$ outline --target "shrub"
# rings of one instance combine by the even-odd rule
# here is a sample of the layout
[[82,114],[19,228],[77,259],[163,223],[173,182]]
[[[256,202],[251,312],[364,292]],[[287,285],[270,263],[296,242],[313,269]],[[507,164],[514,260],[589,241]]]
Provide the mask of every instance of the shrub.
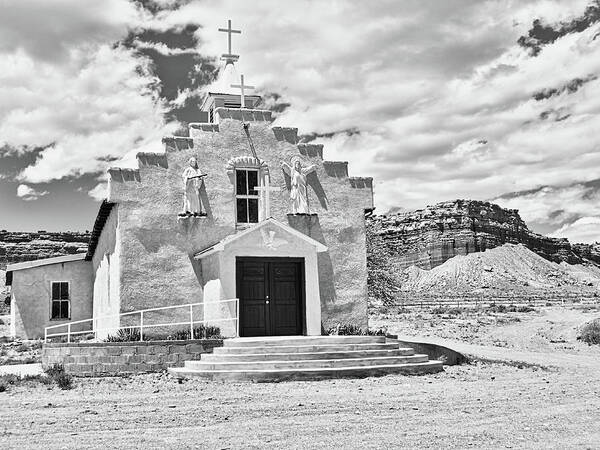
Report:
[[194,327],[194,339],[210,338],[214,339],[218,339],[222,338],[220,328],[216,326],[206,325],[202,325]]
[[535,310],[535,309],[529,306],[519,306],[516,311],[519,312],[523,313],[534,312]]
[[44,371],[47,376],[51,378],[53,378],[62,373],[65,373],[63,364],[58,363],[56,363],[51,366],[45,369]]
[[[202,324],[194,327],[193,332],[193,339],[222,339],[220,327]],[[190,339],[190,329],[185,329],[183,330],[177,330],[172,334],[165,337],[163,336],[155,336],[154,339],[179,340],[186,340]]]
[[73,379],[71,375],[64,372],[58,374],[54,377],[53,378],[56,383],[60,389],[65,390],[67,390],[72,389],[73,385]]
[[55,364],[45,369],[46,377],[40,377],[42,378],[46,378],[46,382],[42,380],[43,383],[55,382],[60,389],[67,390],[73,388],[73,379],[71,375],[65,372],[63,364]]
[[600,345],[600,319],[596,319],[586,324],[582,327],[581,332],[577,339],[587,343],[590,345],[592,344],[596,344]]
[[388,330],[381,328],[374,330],[369,329],[365,329],[354,324],[339,324],[334,327],[329,328],[327,331],[327,335],[337,335],[341,336],[346,335],[357,335],[361,336],[365,335],[378,336],[386,336]]
[[123,328],[125,329],[120,329],[113,335],[108,335],[104,342],[127,342],[140,341],[140,333],[139,329],[135,328]]
[[364,329],[356,325],[352,324],[339,324],[336,326],[330,328],[327,332],[328,335],[365,335],[366,333]]

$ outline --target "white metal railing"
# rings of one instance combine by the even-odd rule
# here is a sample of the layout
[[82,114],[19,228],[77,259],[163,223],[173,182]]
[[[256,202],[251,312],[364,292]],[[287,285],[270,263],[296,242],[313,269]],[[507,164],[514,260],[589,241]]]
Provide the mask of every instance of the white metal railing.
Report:
[[[140,341],[144,340],[144,328],[163,327],[189,325],[190,339],[194,339],[194,325],[199,324],[225,322],[234,322],[235,326],[235,337],[239,336],[239,299],[235,298],[210,302],[204,302],[192,303],[181,305],[176,305],[140,310],[112,315],[102,316],[45,327],[44,340],[46,343],[49,338],[67,336],[67,342],[71,342],[71,337],[76,335],[93,334],[96,340],[99,332],[115,332],[121,329],[139,329],[140,335]],[[233,316],[224,318],[215,318],[200,320],[194,320],[194,307],[230,303],[235,301],[235,310]],[[177,309],[186,307],[189,311],[189,320],[176,322],[156,323],[144,323],[144,315],[153,312]],[[122,316],[139,315],[139,325],[134,325],[120,326]],[[116,319],[120,325],[101,328],[98,327],[98,321]],[[88,324],[91,323],[91,330],[73,331],[73,325]],[[66,327],[66,331],[58,333],[49,333],[49,331]]]

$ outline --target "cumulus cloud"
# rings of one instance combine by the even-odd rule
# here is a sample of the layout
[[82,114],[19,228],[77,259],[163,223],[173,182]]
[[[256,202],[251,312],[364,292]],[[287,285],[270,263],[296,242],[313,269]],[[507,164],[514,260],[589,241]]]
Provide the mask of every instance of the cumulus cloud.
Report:
[[88,192],[88,195],[96,200],[101,201],[107,198],[108,188],[108,186],[106,182],[101,182]]
[[38,191],[31,187],[25,184],[20,184],[17,188],[17,196],[26,201],[32,201],[44,196],[48,194],[48,191]]
[[[506,2],[465,0],[434,1],[406,0],[328,2],[296,1],[283,4],[275,0],[256,2],[228,0],[217,2],[158,0],[143,3],[145,8],[117,0],[96,7],[60,0],[57,15],[64,5],[73,5],[72,17],[83,23],[68,27],[68,14],[37,25],[8,15],[0,19],[0,47],[8,69],[0,75],[0,137],[15,148],[49,145],[39,159],[21,174],[22,181],[31,183],[100,171],[118,157],[130,161],[139,149],[159,150],[161,136],[175,127],[165,125],[164,114],[173,108],[187,108],[190,117],[195,113],[189,102],[211,78],[209,65],[203,69],[188,51],[194,47],[201,56],[214,59],[226,50],[226,35],[217,31],[230,17],[243,34],[234,36],[233,50],[242,56],[236,69],[273,104],[280,105],[276,125],[294,126],[315,142],[325,143],[325,158],[349,160],[352,175],[374,175],[378,211],[400,206],[410,209],[453,198],[498,199],[504,206],[517,207],[525,218],[553,230],[599,214],[594,207],[600,187],[586,185],[596,179],[600,159],[600,99],[600,24],[588,19],[584,26],[568,26],[583,17],[590,0],[510,0]],[[538,18],[542,24],[563,30],[546,43],[538,39],[533,22]],[[175,76],[168,73],[176,57],[194,67]],[[520,41],[521,36],[535,36],[535,55]],[[113,43],[133,33],[129,47]],[[42,56],[43,40],[57,44]],[[183,45],[177,45],[176,30],[181,31]],[[47,2],[29,0],[23,8]],[[506,192],[526,192],[519,196],[505,197]],[[24,36],[39,25],[39,32]],[[152,64],[146,56],[156,55]]]
[[[326,158],[349,160],[352,173],[376,177],[376,202],[381,211],[400,204],[409,208],[457,197],[494,198],[506,192],[594,179],[600,158],[600,138],[593,130],[600,126],[600,103],[594,94],[600,86],[595,74],[600,72],[600,39],[595,38],[600,29],[596,24],[578,32],[564,34],[539,50],[536,58],[517,43],[519,37],[527,33],[536,18],[548,23],[573,20],[584,13],[588,0],[569,2],[546,1],[478,2],[457,0],[448,2],[353,2],[318,5],[296,1],[283,11],[273,2],[250,3],[225,0],[209,10],[200,2],[190,2],[176,10],[157,14],[155,26],[170,27],[197,20],[202,26],[197,30],[202,52],[217,56],[225,49],[225,36],[215,29],[229,16],[244,33],[234,37],[234,52],[242,54],[237,70],[260,89],[278,92],[289,106],[278,116],[277,125],[298,126],[301,134],[324,135],[315,141],[324,143]],[[333,130],[358,129],[356,134],[327,135]],[[564,88],[577,79],[586,80],[573,89]],[[539,92],[553,92],[544,98],[534,98]]]
[[109,43],[120,39],[128,29],[137,27],[149,16],[142,8],[126,0],[104,0],[100,2],[84,2],[77,0],[54,0],[50,2],[43,0],[20,0],[15,2],[0,2],[0,50],[7,51],[21,50],[30,55],[35,59],[50,62],[58,60],[66,61],[74,47],[79,45],[90,46]]
[[600,216],[594,216],[592,217],[583,217],[572,223],[565,225],[551,234],[553,235],[551,236],[567,238],[572,242],[581,243],[593,243],[600,242]]

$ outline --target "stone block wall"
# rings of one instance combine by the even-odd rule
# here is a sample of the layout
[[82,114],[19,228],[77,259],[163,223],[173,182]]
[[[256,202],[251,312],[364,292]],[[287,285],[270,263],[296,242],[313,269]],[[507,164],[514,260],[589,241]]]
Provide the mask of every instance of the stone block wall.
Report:
[[203,339],[201,340],[170,341],[125,342],[87,343],[52,343],[44,344],[42,351],[42,365],[44,369],[55,364],[62,364],[66,372],[76,376],[116,376],[161,371],[171,367],[183,367],[186,360],[199,360],[202,353],[212,353],[214,347],[222,346],[223,341],[219,339]]

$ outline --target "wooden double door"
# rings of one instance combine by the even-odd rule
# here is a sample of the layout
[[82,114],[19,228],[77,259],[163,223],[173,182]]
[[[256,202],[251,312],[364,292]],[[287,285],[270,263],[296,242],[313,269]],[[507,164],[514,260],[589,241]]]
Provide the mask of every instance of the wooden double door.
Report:
[[270,336],[301,335],[303,330],[304,314],[304,260],[300,258],[277,258],[237,257],[236,264],[237,296],[240,302],[239,308],[240,320],[240,336]]

